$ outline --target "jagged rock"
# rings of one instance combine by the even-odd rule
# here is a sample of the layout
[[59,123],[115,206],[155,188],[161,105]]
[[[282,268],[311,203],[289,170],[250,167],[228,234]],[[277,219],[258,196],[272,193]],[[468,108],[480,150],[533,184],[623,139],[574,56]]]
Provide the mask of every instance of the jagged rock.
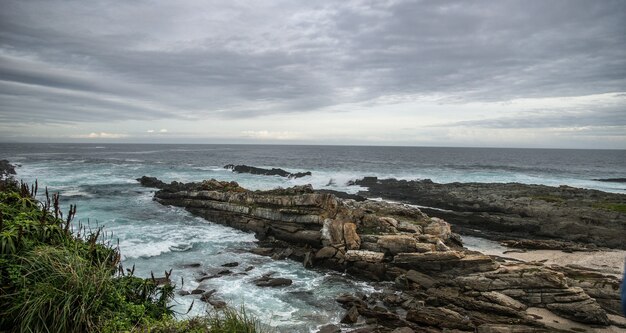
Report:
[[14,175],[16,175],[15,166],[11,164],[8,160],[0,160],[0,181],[10,181],[15,182]]
[[438,327],[442,328],[446,328],[466,330],[472,330],[474,327],[468,318],[452,310],[441,307],[424,307],[416,310],[411,310],[407,312],[406,319],[413,322],[421,325]]
[[345,259],[350,262],[360,261],[364,262],[373,263],[380,263],[384,257],[384,253],[364,250],[348,250],[345,255]]
[[292,173],[279,168],[265,169],[251,166],[241,165],[237,165],[229,164],[223,167],[226,169],[229,169],[237,173],[246,173],[260,175],[275,175],[283,177],[292,178],[299,178],[311,175],[311,172],[304,172]]
[[286,286],[290,286],[293,282],[291,279],[283,278],[262,277],[254,281],[255,285],[261,287],[275,287]]
[[439,184],[428,180],[414,181],[366,178],[352,183],[369,189],[358,194],[368,197],[378,197],[432,208],[421,208],[429,215],[442,218],[454,225],[457,232],[499,240],[508,239],[552,239],[580,243],[593,244],[597,246],[626,249],[626,214],[612,209],[607,204],[626,204],[626,195],[564,186],[557,187],[514,183],[457,183]]
[[412,329],[408,327],[400,327],[402,328],[397,328],[390,332],[393,333],[414,333],[416,332]]
[[330,246],[326,246],[317,251],[315,255],[315,258],[319,260],[320,259],[327,259],[335,257],[338,251],[338,249],[334,247]]
[[[277,259],[291,258],[313,266],[330,268],[362,278],[378,281],[396,281],[388,286],[395,291],[376,298],[344,297],[338,299],[346,309],[355,308],[368,324],[375,322],[383,333],[393,328],[404,326],[429,332],[437,332],[445,328],[454,330],[471,329],[466,319],[475,324],[509,324],[518,327],[538,325],[536,320],[525,313],[525,308],[531,306],[543,307],[571,320],[598,325],[608,325],[606,313],[588,293],[604,297],[602,304],[613,304],[615,295],[608,287],[592,285],[608,280],[600,277],[578,280],[573,272],[565,273],[536,264],[501,264],[489,256],[461,249],[457,234],[451,233],[449,224],[442,220],[429,218],[415,207],[402,204],[368,201],[361,202],[340,199],[329,193],[317,193],[309,186],[304,186],[266,191],[249,191],[232,182],[208,181],[186,184],[176,183],[166,184],[154,194],[157,202],[185,207],[192,213],[213,221],[247,231],[253,231],[261,241],[260,247],[250,251]],[[274,278],[267,274],[253,282],[260,286],[286,286],[292,283],[290,279]],[[404,319],[405,311],[411,311],[412,318],[421,325]],[[454,319],[442,323],[437,318],[447,315]],[[373,306],[383,304],[390,309]],[[486,326],[481,329],[500,329]]]
[[323,326],[319,329],[317,333],[341,333],[341,329],[337,326],[333,324],[330,324]]
[[359,315],[358,309],[356,306],[352,306],[344,316],[341,321],[341,323],[349,324],[353,324],[357,322]]
[[520,302],[504,294],[494,291],[489,292],[482,292],[481,295],[487,301],[493,302],[493,303],[501,305],[514,310],[521,311],[526,310],[527,306]]
[[414,270],[410,270],[406,272],[406,279],[412,282],[416,283],[425,288],[430,288],[437,283],[436,280],[429,276],[420,272],[418,272]]
[[356,225],[353,223],[343,223],[343,236],[345,243],[346,248],[349,250],[357,250],[360,248],[361,240],[359,236],[356,231]]

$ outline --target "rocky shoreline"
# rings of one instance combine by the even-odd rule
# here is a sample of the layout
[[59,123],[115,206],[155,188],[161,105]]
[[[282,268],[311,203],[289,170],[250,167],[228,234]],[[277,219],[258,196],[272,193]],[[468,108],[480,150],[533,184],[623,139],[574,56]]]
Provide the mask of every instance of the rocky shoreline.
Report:
[[[250,191],[233,182],[207,181],[185,184],[175,182],[166,184],[154,178],[142,177],[139,181],[145,186],[158,188],[154,199],[163,204],[183,207],[192,213],[211,221],[255,233],[260,242],[256,253],[279,259],[288,258],[302,262],[306,267],[331,269],[348,273],[358,279],[385,281],[385,291],[370,295],[340,295],[337,300],[348,310],[341,323],[361,326],[352,332],[410,332],[409,330],[429,332],[554,332],[555,328],[546,326],[530,309],[540,308],[553,314],[586,325],[605,327],[619,323],[615,316],[619,314],[619,279],[577,267],[546,266],[538,262],[523,263],[489,256],[463,248],[459,236],[452,232],[448,223],[442,219],[428,216],[417,208],[397,203],[343,199],[331,193],[316,192],[309,186],[304,186],[266,191]],[[287,281],[268,278],[258,283],[288,285]],[[337,326],[322,328],[328,332],[337,332]]]
[[564,186],[557,187],[511,183],[458,183],[440,184],[427,180],[417,180],[411,181],[391,179],[378,179],[374,177],[366,177],[351,183],[368,188],[358,194],[367,197],[379,197],[420,206],[423,211],[430,215],[442,218],[454,225],[454,230],[460,234],[471,235],[501,241],[505,240],[519,248],[582,250],[592,250],[599,247],[626,249],[626,195]]

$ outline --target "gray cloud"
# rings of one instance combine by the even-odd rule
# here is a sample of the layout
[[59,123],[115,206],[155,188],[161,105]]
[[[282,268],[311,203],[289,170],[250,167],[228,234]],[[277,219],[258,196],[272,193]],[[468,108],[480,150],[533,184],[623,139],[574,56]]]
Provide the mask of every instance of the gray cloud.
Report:
[[[387,95],[416,94],[438,94],[457,102],[500,101],[523,97],[570,96],[626,91],[626,1],[471,1],[392,1],[302,2],[282,1],[267,3],[184,1],[119,1],[46,1],[4,1],[0,13],[0,122],[54,122],[109,121],[113,119],[197,119],[206,117],[247,118],[276,113],[303,112],[344,103],[365,102]],[[550,114],[542,119],[550,123],[583,123],[603,117]],[[474,125],[500,127],[519,120],[506,119]],[[624,110],[612,110],[606,115],[608,123],[623,114]]]

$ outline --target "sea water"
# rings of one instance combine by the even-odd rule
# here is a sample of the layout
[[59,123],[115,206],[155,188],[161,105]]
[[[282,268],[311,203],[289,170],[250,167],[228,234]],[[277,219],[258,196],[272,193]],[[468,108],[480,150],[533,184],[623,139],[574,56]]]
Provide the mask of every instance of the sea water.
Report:
[[[380,286],[355,280],[336,272],[304,269],[300,263],[288,260],[278,261],[249,253],[250,248],[256,247],[254,235],[227,227],[193,216],[181,208],[161,205],[152,200],[155,189],[140,186],[136,179],[144,175],[156,177],[164,181],[198,181],[211,178],[237,182],[248,189],[267,189],[312,183],[314,187],[355,193],[363,189],[357,186],[349,186],[347,182],[366,176],[405,179],[430,179],[436,182],[516,182],[532,184],[565,185],[626,194],[626,184],[595,181],[604,178],[626,178],[626,152],[622,150],[585,150],[450,148],[311,146],[207,145],[68,144],[0,144],[0,158],[17,165],[18,178],[28,182],[39,181],[40,188],[47,186],[51,192],[60,192],[64,206],[78,204],[77,221],[97,227],[102,226],[114,243],[119,243],[125,268],[135,267],[135,274],[142,277],[163,276],[163,272],[172,269],[172,280],[183,289],[217,289],[216,296],[236,307],[241,305],[280,332],[313,331],[322,324],[339,321],[343,311],[333,299],[342,292],[371,292]],[[297,179],[233,173],[222,166],[233,163],[264,167],[279,167],[292,172],[311,171],[313,175]],[[173,305],[181,318],[206,311],[206,305],[193,296],[176,296]],[[293,285],[281,288],[260,288],[251,281],[269,272],[294,280]],[[198,282],[199,277],[211,270],[233,261],[239,262],[239,266],[231,269],[234,274]],[[469,239],[474,246],[490,246],[474,243],[481,240]],[[194,305],[190,314],[184,314],[193,301]],[[200,268],[189,268],[192,263],[200,263]],[[246,267],[254,268],[244,273]]]

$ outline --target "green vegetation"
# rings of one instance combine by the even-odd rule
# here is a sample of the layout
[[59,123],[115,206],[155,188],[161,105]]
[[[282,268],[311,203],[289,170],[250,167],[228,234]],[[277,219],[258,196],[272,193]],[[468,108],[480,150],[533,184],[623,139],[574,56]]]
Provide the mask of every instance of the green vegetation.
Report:
[[258,322],[243,311],[238,312],[230,309],[223,312],[183,321],[174,321],[172,309],[167,305],[173,296],[174,286],[168,283],[160,285],[156,279],[144,279],[134,276],[129,269],[126,275],[120,264],[120,253],[101,238],[101,229],[91,230],[84,226],[71,224],[77,208],[72,205],[65,220],[59,208],[59,195],[50,197],[46,189],[46,198],[44,202],[36,201],[37,185],[31,187],[11,181],[0,181],[0,332],[163,332],[252,333],[260,331]]
[[565,199],[557,196],[551,195],[543,195],[541,196],[533,196],[531,197],[532,199],[541,200],[551,203],[561,203],[565,202]]
[[600,202],[602,203],[597,203],[593,205],[593,207],[608,210],[622,213],[626,213],[626,203],[620,203]]

